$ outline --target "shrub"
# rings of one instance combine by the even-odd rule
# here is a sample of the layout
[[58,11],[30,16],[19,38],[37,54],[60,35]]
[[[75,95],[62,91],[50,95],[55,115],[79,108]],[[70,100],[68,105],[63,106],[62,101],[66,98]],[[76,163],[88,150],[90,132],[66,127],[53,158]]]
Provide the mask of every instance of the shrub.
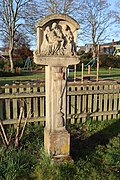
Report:
[[108,68],[109,67],[116,68],[120,68],[120,56],[114,56],[106,54],[101,54],[100,57],[100,61],[101,67]]
[[[100,57],[100,66],[104,68],[110,68],[108,67],[117,68],[115,67],[120,68],[120,56],[115,56],[108,54],[102,54],[101,52]],[[84,51],[80,51],[79,53],[78,51],[78,56],[80,56],[80,67],[83,62],[85,66],[86,65],[92,60],[92,54],[91,52],[85,53]],[[90,66],[92,63],[91,61],[91,63]]]
[[31,154],[33,153],[27,153],[29,152],[23,149],[19,149],[17,150],[13,149],[15,148],[9,147],[9,149],[5,150],[6,149],[1,149],[2,152],[0,154],[0,179],[2,180],[6,179],[10,180],[21,179],[29,179],[31,171],[35,163],[35,160],[33,155]]
[[25,61],[21,59],[19,60],[14,60],[14,68],[18,67],[23,68],[25,63]]
[[75,179],[76,173],[76,169],[75,165],[71,162],[64,161],[60,163],[56,162],[52,163],[49,155],[47,154],[43,151],[42,150],[41,157],[38,162],[36,166],[35,167],[34,173],[33,174],[33,178],[35,178],[37,180],[48,180],[46,179],[55,180],[61,180],[65,179],[63,180]]
[[0,59],[0,69],[3,70],[4,70],[4,68],[7,63],[7,61],[2,59]]

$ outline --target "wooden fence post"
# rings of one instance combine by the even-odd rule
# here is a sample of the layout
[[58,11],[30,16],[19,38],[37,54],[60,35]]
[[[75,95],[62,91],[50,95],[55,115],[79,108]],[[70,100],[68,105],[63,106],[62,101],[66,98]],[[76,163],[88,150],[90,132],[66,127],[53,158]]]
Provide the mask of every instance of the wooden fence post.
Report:
[[76,80],[76,63],[74,66],[74,83]]
[[84,76],[84,63],[82,63],[82,73],[81,80],[82,84],[83,82],[84,78],[83,80]]
[[[38,98],[34,97],[33,100],[33,113],[34,111],[33,115],[34,117],[38,117]],[[33,93],[37,93],[38,90],[37,85],[35,82],[33,85]]]
[[[13,100],[13,119],[17,119],[18,110],[17,105],[17,99],[13,99],[12,102]],[[13,84],[12,87],[12,94],[17,93],[17,89],[16,84]]]
[[100,58],[100,45],[98,43],[98,51],[97,64],[97,72],[96,81],[100,80],[99,79],[99,70]]
[[[10,99],[5,99],[5,105],[6,115],[6,119],[10,119],[10,107],[11,109],[10,104]],[[9,94],[10,92],[10,87],[7,83],[5,86],[5,94]]]
[[[3,121],[3,101],[4,100],[0,99],[0,117]],[[0,89],[0,94],[2,94],[2,89]]]

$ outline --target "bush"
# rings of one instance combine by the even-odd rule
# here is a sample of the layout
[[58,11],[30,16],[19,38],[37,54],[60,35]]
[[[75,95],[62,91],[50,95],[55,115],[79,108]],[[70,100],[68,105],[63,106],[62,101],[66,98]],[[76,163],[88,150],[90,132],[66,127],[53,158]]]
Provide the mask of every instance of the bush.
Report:
[[90,52],[86,53],[84,53],[80,54],[80,64],[83,63],[84,63],[84,65],[88,64],[92,58],[92,53]]
[[11,77],[15,75],[14,73],[10,72],[8,72],[0,71],[0,77]]
[[[102,54],[101,52],[100,57],[100,67],[107,68],[111,67],[113,68],[117,68],[115,67],[120,68],[120,56],[113,56],[109,54]],[[85,66],[87,64],[92,60],[92,53],[90,52],[86,53],[83,51],[79,51],[78,54],[79,57],[80,55],[80,67],[83,62]],[[92,65],[92,62],[91,63]]]
[[5,65],[7,64],[7,60],[0,59],[0,69],[3,70],[4,70]]
[[23,68],[25,63],[25,60],[19,59],[21,60],[15,60],[14,63],[14,68],[18,67]]
[[100,66],[106,68],[112,67],[113,68],[120,68],[120,56],[114,56],[106,54],[101,54],[100,57]]
[[[16,59],[18,60],[14,60],[14,68],[18,67],[23,68],[24,68],[26,61],[26,59],[18,59],[20,60]],[[35,64],[32,59],[31,62],[30,61],[31,65],[30,69],[31,67],[34,68]],[[30,64],[29,63],[29,65],[30,65]],[[26,67],[25,66],[25,68],[26,68]]]
[[[0,145],[0,180],[17,180],[15,179],[22,180],[20,179],[24,180],[31,179],[33,169],[38,160],[40,155],[39,151],[40,151],[43,144],[43,128],[39,126],[34,126],[28,125],[22,140],[20,148],[16,149],[12,146],[14,145],[9,146],[8,149],[6,149]],[[13,138],[14,136],[14,132],[13,128],[9,128],[11,129],[8,129],[7,134],[8,137]]]
[[35,161],[34,156],[27,151],[23,149],[21,149],[15,150],[14,148],[10,147],[6,151],[5,149],[1,149],[2,152],[0,154],[1,154],[0,159],[0,179],[7,180],[24,179],[29,179],[31,171],[35,163]]

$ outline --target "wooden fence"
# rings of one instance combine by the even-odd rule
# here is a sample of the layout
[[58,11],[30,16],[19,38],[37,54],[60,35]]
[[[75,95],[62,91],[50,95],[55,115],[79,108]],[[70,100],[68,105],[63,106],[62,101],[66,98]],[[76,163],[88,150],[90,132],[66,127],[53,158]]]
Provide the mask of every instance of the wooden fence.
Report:
[[72,124],[81,122],[85,122],[87,119],[96,120],[105,120],[116,119],[120,118],[120,84],[119,84],[115,82],[98,82],[100,83],[95,83],[73,84],[69,84],[67,92],[68,92],[67,101],[67,117]]
[[[85,83],[79,83],[75,82],[77,83],[68,83],[67,90],[67,122],[74,124],[75,123],[84,122],[88,119],[94,120],[98,120],[115,119],[120,118],[120,84],[115,82],[111,82]],[[20,85],[12,84],[11,86],[7,84],[5,86],[1,86],[0,89],[0,117],[2,120],[4,125],[5,124],[16,124],[18,121],[20,111],[21,103],[24,108],[23,117],[22,122],[27,117],[29,117],[29,122],[38,122],[42,124],[46,123],[45,122],[45,88],[44,83],[29,83],[27,84],[18,84]]]
[[6,85],[1,87],[0,92],[1,90],[0,99],[0,117],[3,121],[3,124],[16,124],[18,121],[19,116],[20,112],[20,107],[23,106],[24,108],[22,121],[24,121],[24,119],[28,117],[30,123],[31,122],[36,122],[36,121],[44,123],[45,119],[45,88],[44,83],[29,83],[25,84],[20,84],[18,85],[14,84],[10,86],[11,85],[6,84]]

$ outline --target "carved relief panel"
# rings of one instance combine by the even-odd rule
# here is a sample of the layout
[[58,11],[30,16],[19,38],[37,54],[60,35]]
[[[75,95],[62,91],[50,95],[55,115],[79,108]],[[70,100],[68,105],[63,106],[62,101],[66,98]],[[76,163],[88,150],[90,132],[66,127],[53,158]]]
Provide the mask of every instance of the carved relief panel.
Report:
[[37,45],[40,46],[36,48],[41,52],[41,55],[67,55],[71,56],[75,55],[76,51],[76,41],[77,31],[79,28],[79,26],[75,20],[66,15],[51,15],[44,19],[43,19],[37,23],[37,32],[38,30],[37,37]]
[[[72,57],[77,57],[76,52],[76,45],[77,33],[79,28],[79,24],[73,19],[70,17],[66,15],[60,14],[55,14],[46,17],[39,21],[38,20],[37,27],[37,47],[35,52],[34,53],[34,59],[35,63],[39,64],[41,63],[45,65],[50,65],[54,63],[56,65],[63,65],[65,61],[64,57],[68,57],[73,58],[71,59],[69,59],[67,63],[66,61],[65,67],[69,65],[69,61],[71,61],[72,64],[74,64],[78,63],[78,59],[73,59],[74,58]],[[57,62],[61,62],[60,64]]]
[[63,21],[61,23],[61,21],[58,23],[54,22],[47,26],[44,31],[43,36],[43,40],[41,46],[41,55],[45,56],[46,55],[59,55],[64,56],[62,55],[72,56],[76,54],[76,45],[74,40],[74,36],[72,31],[70,27]]

